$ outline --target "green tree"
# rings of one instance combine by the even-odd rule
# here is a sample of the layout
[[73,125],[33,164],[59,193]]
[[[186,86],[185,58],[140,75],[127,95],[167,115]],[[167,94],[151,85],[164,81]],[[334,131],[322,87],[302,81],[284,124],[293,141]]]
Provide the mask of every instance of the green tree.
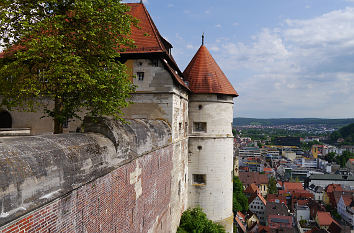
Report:
[[348,160],[352,158],[354,158],[354,153],[352,153],[348,151],[344,151],[341,156],[336,156],[335,159],[336,163],[340,165],[341,167],[345,167]]
[[177,233],[223,233],[225,232],[224,227],[209,220],[206,215],[202,210],[201,208],[192,208],[194,209],[189,209],[184,212],[181,217],[180,224],[177,230]]
[[335,161],[336,153],[334,152],[329,152],[325,157],[325,159],[326,161],[331,162]]
[[83,111],[92,116],[110,115],[120,119],[122,115],[121,109],[127,105],[127,99],[134,88],[126,72],[126,67],[117,60],[122,49],[132,46],[133,42],[129,37],[132,24],[136,25],[136,20],[126,13],[129,9],[127,5],[121,4],[119,0],[3,0],[0,4],[0,30],[1,46],[5,47],[5,52],[0,60],[0,95],[2,99],[0,105],[5,106],[9,109],[17,109],[27,111],[34,111],[43,110],[43,115],[54,119],[54,133],[61,133],[63,124],[67,119],[79,117],[78,113]]
[[271,177],[268,182],[268,194],[276,194],[278,191],[276,186],[276,182],[277,183],[275,178],[273,177]]
[[244,191],[243,186],[241,182],[237,176],[234,176],[233,181],[233,211],[235,212],[239,211],[243,212],[248,210],[248,200],[243,191]]

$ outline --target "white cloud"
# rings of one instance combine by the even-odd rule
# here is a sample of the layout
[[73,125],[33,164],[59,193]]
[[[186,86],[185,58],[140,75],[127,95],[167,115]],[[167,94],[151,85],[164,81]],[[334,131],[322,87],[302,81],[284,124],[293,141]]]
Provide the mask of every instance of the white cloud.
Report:
[[215,46],[211,46],[209,49],[212,51],[217,52],[221,49],[219,47],[214,45]]
[[223,26],[220,24],[216,24],[215,27],[220,28]]
[[194,46],[190,44],[187,44],[186,47],[188,49],[194,49]]
[[[274,117],[354,117],[354,68],[352,64],[354,59],[354,8],[348,8],[332,11],[315,18],[304,20],[287,19],[282,28],[265,28],[253,37],[253,43],[236,43],[226,39],[218,39],[219,43],[209,45],[220,65],[236,88],[240,95],[236,101],[236,109],[239,116]],[[221,50],[212,50],[213,46],[219,47]]]
[[237,22],[235,22],[231,25],[235,26],[239,26],[239,23]]
[[168,4],[168,8],[170,8],[174,7],[174,4],[170,4],[172,3]]

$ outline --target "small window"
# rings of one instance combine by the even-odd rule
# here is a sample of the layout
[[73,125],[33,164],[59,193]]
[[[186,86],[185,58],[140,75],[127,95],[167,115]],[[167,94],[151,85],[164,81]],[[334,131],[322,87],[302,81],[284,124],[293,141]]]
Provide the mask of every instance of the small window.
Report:
[[218,94],[217,95],[217,100],[227,100],[227,96],[226,95]]
[[139,81],[145,80],[144,79],[144,72],[137,72],[137,76]]
[[202,146],[198,146],[197,148],[198,150],[202,150]]
[[204,107],[201,105],[199,105],[198,108],[200,110]]
[[205,185],[206,183],[206,175],[204,174],[193,174],[193,184],[201,185]]
[[206,122],[194,122],[194,131],[197,132],[206,132],[207,127]]
[[152,64],[154,67],[158,67],[159,64],[158,59],[154,59],[152,60]]
[[182,129],[182,123],[179,123],[179,130],[181,133]]

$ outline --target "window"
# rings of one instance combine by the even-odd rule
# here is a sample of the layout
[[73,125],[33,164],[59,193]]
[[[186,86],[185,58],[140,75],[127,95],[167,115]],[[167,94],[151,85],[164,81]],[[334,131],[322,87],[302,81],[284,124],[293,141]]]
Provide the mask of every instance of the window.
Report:
[[158,60],[159,59],[154,59],[152,60],[152,64],[154,67],[158,67],[158,63],[159,65]]
[[206,175],[204,174],[193,174],[193,184],[205,185],[206,183]]
[[207,127],[206,122],[194,122],[194,124],[193,131],[196,132],[206,132]]
[[227,99],[226,95],[218,94],[217,95],[217,100],[227,100]]
[[137,76],[139,81],[145,80],[144,79],[144,72],[137,72]]

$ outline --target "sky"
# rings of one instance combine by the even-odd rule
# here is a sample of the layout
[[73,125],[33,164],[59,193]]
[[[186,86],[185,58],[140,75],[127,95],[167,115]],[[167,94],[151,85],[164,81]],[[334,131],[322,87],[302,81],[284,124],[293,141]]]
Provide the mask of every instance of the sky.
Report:
[[[234,112],[234,117],[277,118],[289,117],[354,118],[354,0],[220,0],[216,1],[206,0],[143,0],[145,5],[153,19],[160,33],[164,37],[174,46],[172,53],[182,72],[201,45],[201,34],[205,32],[205,45],[239,94],[235,99]],[[127,2],[140,2],[138,1],[123,1]]]

